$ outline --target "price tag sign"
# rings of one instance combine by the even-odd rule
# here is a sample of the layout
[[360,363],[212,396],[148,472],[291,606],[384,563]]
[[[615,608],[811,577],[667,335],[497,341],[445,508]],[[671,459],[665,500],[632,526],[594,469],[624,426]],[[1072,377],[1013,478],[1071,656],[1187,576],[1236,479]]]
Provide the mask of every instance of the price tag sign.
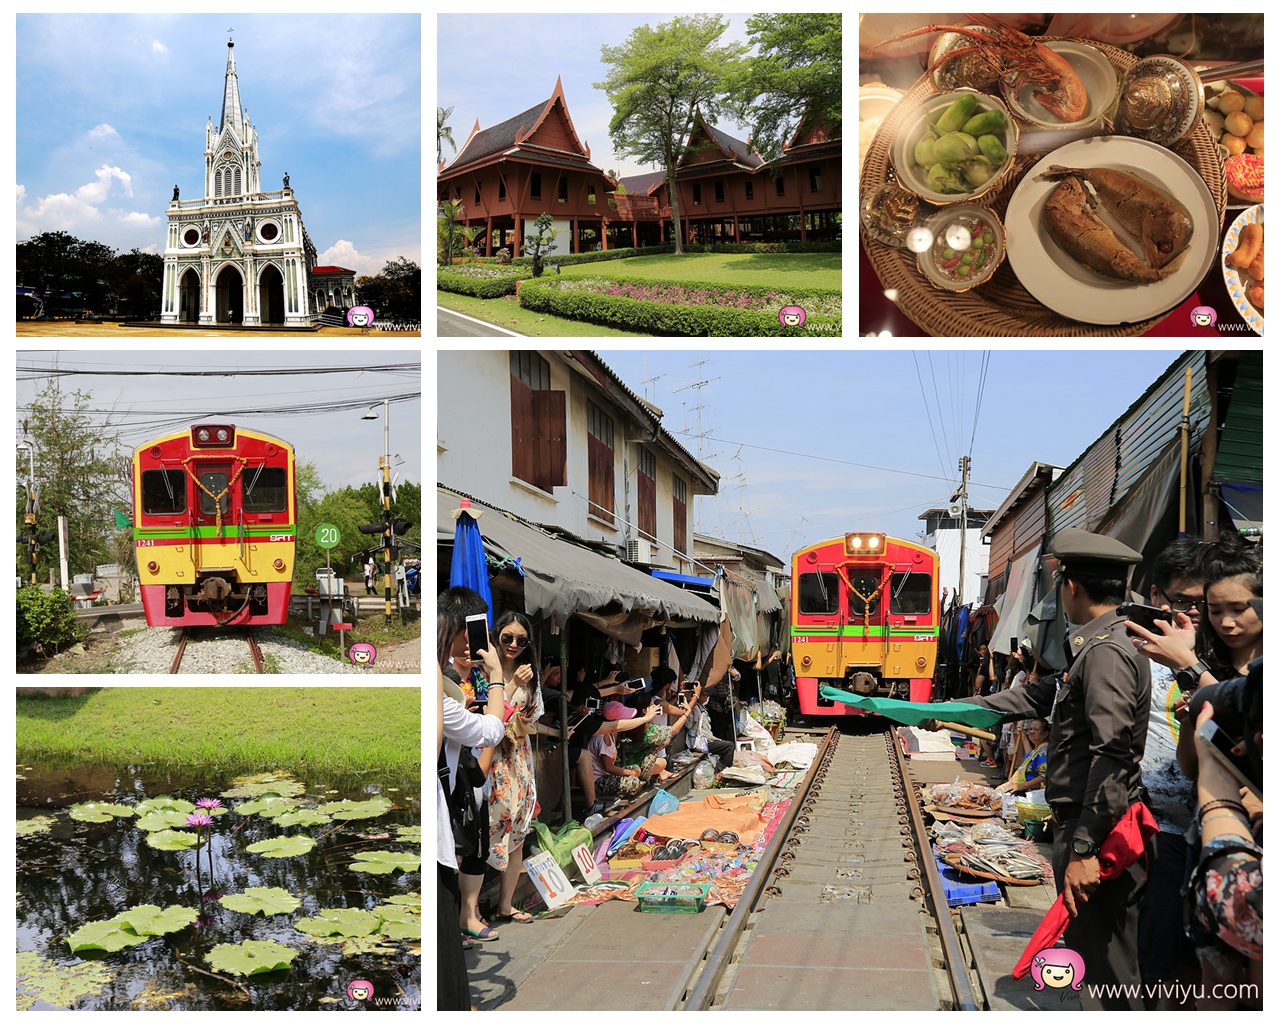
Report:
[[595,884],[602,880],[601,872],[592,854],[591,849],[587,844],[581,844],[573,849],[572,855],[585,881],[589,884]]
[[340,541],[340,531],[335,525],[328,523],[322,523],[316,530],[315,538],[318,546],[323,549],[331,549],[337,546]]
[[576,894],[576,889],[571,885],[553,856],[545,851],[540,851],[524,860],[526,872],[549,909],[553,910],[565,903]]

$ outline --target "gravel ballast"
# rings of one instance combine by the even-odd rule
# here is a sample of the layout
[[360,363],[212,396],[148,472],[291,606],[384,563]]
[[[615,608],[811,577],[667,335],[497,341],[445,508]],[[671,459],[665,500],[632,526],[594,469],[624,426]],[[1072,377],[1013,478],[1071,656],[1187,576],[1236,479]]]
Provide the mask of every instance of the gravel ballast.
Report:
[[[238,629],[233,633],[221,635],[199,629],[187,643],[178,674],[257,674],[249,647],[242,630]],[[130,674],[168,674],[181,641],[181,629],[157,627],[146,629],[122,641],[120,650],[112,658],[117,672]],[[308,649],[297,641],[261,628],[253,628],[252,635],[258,643],[267,667],[281,674],[350,674],[361,672],[355,666],[331,659]]]

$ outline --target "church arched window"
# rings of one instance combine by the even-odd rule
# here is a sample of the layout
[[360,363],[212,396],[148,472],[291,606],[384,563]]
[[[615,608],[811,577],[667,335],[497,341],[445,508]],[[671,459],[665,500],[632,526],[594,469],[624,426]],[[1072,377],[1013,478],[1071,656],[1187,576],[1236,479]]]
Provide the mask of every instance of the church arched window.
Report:
[[241,170],[237,167],[234,172],[234,194],[238,195],[241,194]]
[[215,190],[215,197],[222,196],[222,174],[221,169],[215,172],[214,180]]

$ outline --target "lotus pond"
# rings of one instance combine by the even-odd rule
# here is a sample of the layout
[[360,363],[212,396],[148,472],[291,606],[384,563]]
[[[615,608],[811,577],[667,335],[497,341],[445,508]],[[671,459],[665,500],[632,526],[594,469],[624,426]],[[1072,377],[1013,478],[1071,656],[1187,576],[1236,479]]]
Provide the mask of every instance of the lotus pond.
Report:
[[312,783],[301,774],[269,773],[233,778],[199,777],[132,767],[79,766],[65,769],[17,766],[17,1009],[166,1010],[420,1009],[421,897],[420,780],[366,777]]

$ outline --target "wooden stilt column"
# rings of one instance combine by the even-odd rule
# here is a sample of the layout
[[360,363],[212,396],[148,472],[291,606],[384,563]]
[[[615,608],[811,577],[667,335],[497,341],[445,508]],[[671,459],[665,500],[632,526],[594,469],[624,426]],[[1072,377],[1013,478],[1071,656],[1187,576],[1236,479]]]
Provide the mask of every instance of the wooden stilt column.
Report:
[[492,218],[490,215],[486,220],[485,251],[485,256],[493,256],[492,235],[493,226],[492,225]]

